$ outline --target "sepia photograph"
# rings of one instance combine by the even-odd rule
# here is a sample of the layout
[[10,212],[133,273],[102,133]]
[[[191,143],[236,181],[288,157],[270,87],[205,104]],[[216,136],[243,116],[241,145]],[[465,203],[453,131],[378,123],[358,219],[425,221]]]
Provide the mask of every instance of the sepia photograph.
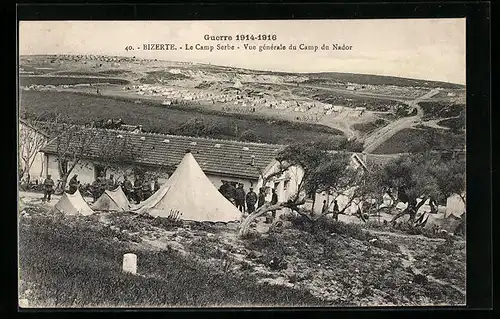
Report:
[[464,306],[466,302],[466,18],[427,19],[114,21],[18,21],[18,303],[20,308],[194,308],[385,307]]

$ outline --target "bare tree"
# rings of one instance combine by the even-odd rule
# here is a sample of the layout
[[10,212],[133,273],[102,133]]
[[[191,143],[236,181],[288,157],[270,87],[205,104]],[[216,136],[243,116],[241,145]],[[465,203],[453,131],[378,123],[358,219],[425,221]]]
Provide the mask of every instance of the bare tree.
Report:
[[[23,120],[25,127],[21,126],[19,132],[19,156],[21,163],[20,177],[24,176],[25,173],[29,173],[33,165],[37,155],[40,149],[47,141],[47,137],[44,133],[40,131],[40,117],[33,117],[31,118],[27,118]],[[29,178],[28,181],[29,184]]]

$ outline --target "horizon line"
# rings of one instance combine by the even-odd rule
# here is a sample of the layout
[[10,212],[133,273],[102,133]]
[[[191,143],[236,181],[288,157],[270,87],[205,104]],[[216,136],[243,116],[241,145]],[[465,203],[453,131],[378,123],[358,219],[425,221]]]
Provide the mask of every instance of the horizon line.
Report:
[[345,74],[364,75],[384,77],[388,77],[421,81],[439,83],[444,83],[458,85],[466,87],[465,83],[450,82],[437,80],[432,80],[420,78],[406,77],[391,75],[382,74],[364,73],[355,73],[335,71],[332,70],[328,71],[319,71],[314,72],[306,71],[279,71],[267,69],[250,69],[231,65],[213,64],[209,62],[197,62],[183,61],[168,59],[157,58],[137,57],[132,57],[121,55],[100,54],[90,53],[83,54],[71,53],[50,53],[40,54],[35,53],[31,54],[19,54],[19,57],[28,56],[80,56],[85,56],[92,55],[106,57],[119,57],[138,60],[152,60],[168,62],[193,64],[202,65],[215,66],[251,71],[270,72],[288,74],[311,74],[334,73]]

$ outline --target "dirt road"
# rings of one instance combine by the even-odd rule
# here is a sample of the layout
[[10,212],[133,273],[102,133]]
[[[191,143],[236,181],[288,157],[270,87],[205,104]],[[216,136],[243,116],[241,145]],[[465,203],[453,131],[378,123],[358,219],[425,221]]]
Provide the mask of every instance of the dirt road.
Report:
[[439,90],[433,89],[424,95],[414,100],[405,102],[409,106],[417,109],[417,114],[414,116],[401,118],[381,128],[374,131],[371,135],[366,138],[365,143],[365,147],[364,152],[369,153],[373,152],[377,148],[400,130],[413,127],[414,125],[418,123],[423,115],[423,111],[418,104],[422,101],[430,98],[435,95],[439,93]]

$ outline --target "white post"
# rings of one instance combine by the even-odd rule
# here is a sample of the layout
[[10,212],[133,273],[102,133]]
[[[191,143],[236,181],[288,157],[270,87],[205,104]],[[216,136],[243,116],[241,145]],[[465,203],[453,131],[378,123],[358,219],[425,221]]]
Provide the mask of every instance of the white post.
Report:
[[131,253],[126,253],[128,254],[124,254],[123,259],[123,272],[126,272],[131,273],[135,275],[137,272],[137,257],[136,255]]

